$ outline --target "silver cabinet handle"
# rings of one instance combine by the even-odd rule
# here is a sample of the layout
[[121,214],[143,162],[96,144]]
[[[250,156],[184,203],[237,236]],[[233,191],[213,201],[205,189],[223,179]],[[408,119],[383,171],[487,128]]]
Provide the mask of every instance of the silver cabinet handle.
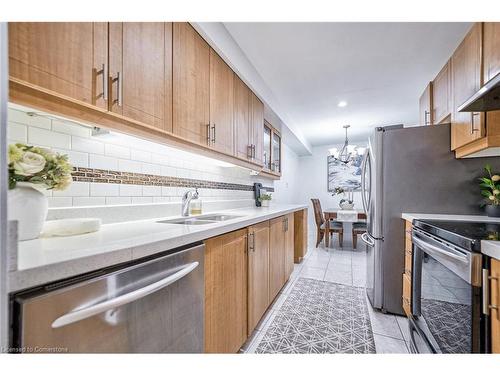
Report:
[[112,299],[81,309],[70,312],[56,319],[52,324],[52,328],[59,328],[82,320],[96,315],[106,311],[135,301],[162,289],[168,286],[189,274],[199,265],[199,262],[192,262],[183,267],[181,270],[165,278],[141,288]]
[[211,125],[209,124],[206,125],[207,135],[207,145],[210,146],[211,140]]
[[250,251],[255,252],[255,235],[254,233],[250,233],[249,236],[252,240],[253,241],[249,241],[248,245],[249,249],[249,253]]
[[475,121],[474,122],[475,117],[480,115],[480,113],[478,112],[472,112],[471,115],[471,134],[475,134],[473,133],[479,131],[479,129],[476,129],[474,125]]
[[253,156],[253,146],[251,145],[247,145],[247,158],[252,158]]
[[108,99],[108,79],[109,81],[108,73],[107,64],[102,63],[102,69],[96,73],[98,74],[96,75],[102,75],[102,88],[103,92],[102,96],[105,101],[109,100]]
[[375,243],[375,241],[369,237],[368,233],[366,232],[361,235],[361,237],[362,241],[367,245],[371,247],[374,247]]
[[212,143],[215,144],[216,140],[216,124],[214,123],[212,127],[213,133],[212,139]]
[[252,158],[255,159],[256,157],[256,147],[254,143],[252,146]]
[[427,117],[428,119],[428,115],[430,115],[430,112],[426,110],[424,113],[424,124],[426,125],[430,125],[430,118],[428,121]]
[[117,72],[117,76],[114,80],[113,78],[113,82],[117,82],[117,99],[113,101],[117,104],[121,107],[123,105],[122,88],[122,74],[119,72]]
[[490,310],[496,310],[497,319],[499,316],[500,306],[491,304],[490,301],[490,284],[494,279],[498,284],[499,278],[495,277],[489,275],[489,270],[483,268],[482,273],[482,283],[483,287],[482,291],[483,309],[483,314],[490,315]]

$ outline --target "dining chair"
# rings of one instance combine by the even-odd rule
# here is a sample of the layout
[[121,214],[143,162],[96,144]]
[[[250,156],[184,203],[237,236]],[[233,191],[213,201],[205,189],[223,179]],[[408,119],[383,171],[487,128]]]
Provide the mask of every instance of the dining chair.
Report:
[[[325,234],[325,221],[323,213],[321,206],[320,200],[316,198],[311,199],[313,206],[315,219],[317,230],[317,236],[316,249],[323,239]],[[330,235],[333,233],[338,233],[339,242],[339,246],[342,247],[343,245],[343,227],[342,223],[331,220],[329,227],[329,232],[331,232],[326,235]]]
[[352,234],[353,244],[353,248],[356,249],[357,245],[357,235],[365,233],[367,231],[367,227],[366,222],[356,222],[352,224]]

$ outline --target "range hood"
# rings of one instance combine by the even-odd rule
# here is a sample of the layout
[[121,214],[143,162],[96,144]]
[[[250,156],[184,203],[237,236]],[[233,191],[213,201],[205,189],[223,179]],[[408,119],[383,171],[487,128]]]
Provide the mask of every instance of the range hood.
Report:
[[500,110],[500,73],[493,78],[489,81],[477,92],[470,98],[464,103],[458,107],[458,112],[482,112]]

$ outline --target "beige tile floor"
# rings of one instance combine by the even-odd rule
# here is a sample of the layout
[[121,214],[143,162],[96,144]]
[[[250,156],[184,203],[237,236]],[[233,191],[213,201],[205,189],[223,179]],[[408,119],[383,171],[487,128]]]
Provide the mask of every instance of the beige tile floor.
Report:
[[[301,264],[296,264],[292,275],[264,316],[254,332],[241,349],[241,352],[253,353],[257,347],[266,329],[271,323],[273,318],[286,298],[298,277],[304,277],[360,287],[365,287],[366,269],[365,245],[358,239],[358,248],[353,250],[351,238],[344,239],[344,248],[339,248],[337,240],[333,240],[332,248],[326,249],[323,243],[315,249],[315,238],[309,237],[307,255]],[[373,309],[367,300],[376,349],[377,353],[409,353],[409,336],[406,318],[382,313]]]

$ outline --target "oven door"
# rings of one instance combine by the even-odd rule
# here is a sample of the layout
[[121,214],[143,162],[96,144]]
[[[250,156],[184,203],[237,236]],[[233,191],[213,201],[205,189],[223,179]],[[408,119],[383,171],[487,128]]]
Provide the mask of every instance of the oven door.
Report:
[[[470,353],[479,351],[480,288],[481,256],[464,250],[433,236],[426,232],[413,227],[412,240],[414,245],[413,254],[412,293],[412,313],[415,317],[414,322],[417,331],[427,345],[424,349],[427,353],[430,346],[432,352],[441,353]],[[412,338],[412,345],[416,347],[416,352],[422,352],[419,348]]]

